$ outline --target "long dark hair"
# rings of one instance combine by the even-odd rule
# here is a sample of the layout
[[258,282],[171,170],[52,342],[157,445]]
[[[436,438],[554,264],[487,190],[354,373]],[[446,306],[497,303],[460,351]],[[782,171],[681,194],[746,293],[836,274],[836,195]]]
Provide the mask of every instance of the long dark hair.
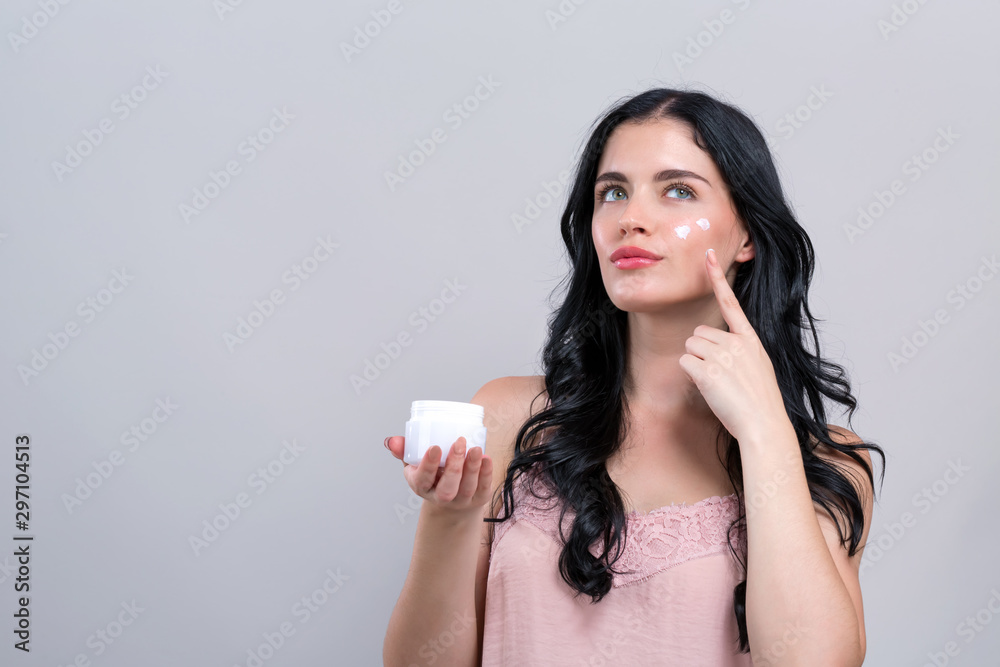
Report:
[[[874,493],[873,470],[855,449],[871,449],[880,453],[884,477],[885,455],[875,443],[842,444],[830,438],[823,397],[847,407],[848,425],[858,405],[843,367],[821,358],[815,322],[806,301],[814,266],[814,251],[810,240],[788,206],[766,140],[750,118],[736,108],[701,92],[656,88],[619,102],[597,120],[575,169],[575,178],[560,225],[571,264],[565,298],[549,319],[543,354],[547,405],[520,426],[502,489],[504,516],[485,520],[495,522],[508,520],[513,512],[513,483],[517,476],[540,470],[562,500],[561,522],[569,506],[576,514],[558,560],[561,577],[574,589],[598,602],[612,589],[612,567],[623,551],[627,525],[624,502],[605,464],[620,448],[630,423],[626,395],[627,314],[612,304],[604,286],[591,233],[597,168],[607,140],[618,124],[658,119],[680,120],[692,130],[694,141],[712,158],[728,186],[736,212],[747,227],[755,248],[755,257],[739,266],[733,290],[772,362],[789,417],[798,438],[811,495],[832,516],[840,512],[850,529],[848,536],[835,519],[842,544],[849,544],[849,555],[856,554],[864,526],[863,503],[848,477],[812,451],[818,441],[862,464]],[[746,560],[732,544],[732,535],[746,530],[739,443],[719,425],[719,435],[726,447],[724,466],[739,500],[740,514],[730,527],[729,548],[743,566],[744,579],[734,589],[734,610],[739,630],[739,651],[750,651],[746,625]],[[600,555],[595,557],[589,547],[600,540]]]

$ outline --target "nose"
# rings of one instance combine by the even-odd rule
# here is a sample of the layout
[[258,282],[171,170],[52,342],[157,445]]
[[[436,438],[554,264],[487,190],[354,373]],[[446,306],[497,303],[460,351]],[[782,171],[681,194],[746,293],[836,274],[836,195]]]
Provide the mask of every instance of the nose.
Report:
[[644,234],[649,231],[648,222],[648,217],[641,212],[641,207],[637,206],[636,200],[632,199],[626,207],[618,221],[619,232],[620,236],[626,237],[630,234]]
[[621,237],[626,237],[630,234],[642,234],[646,233],[646,229],[643,224],[635,220],[631,217],[623,217],[623,218],[619,220],[619,232]]
[[651,211],[655,212],[655,203],[648,198],[657,196],[640,185],[631,195],[622,211],[618,222],[619,234],[622,239],[630,234],[647,234],[652,232],[654,226]]

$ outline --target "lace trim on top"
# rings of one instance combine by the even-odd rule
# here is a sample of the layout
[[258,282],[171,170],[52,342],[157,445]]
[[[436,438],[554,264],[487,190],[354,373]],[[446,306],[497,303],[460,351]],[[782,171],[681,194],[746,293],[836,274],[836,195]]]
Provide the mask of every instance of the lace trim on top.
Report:
[[[645,513],[633,511],[626,514],[627,532],[621,555],[611,568],[622,574],[613,574],[613,587],[621,587],[640,582],[662,571],[690,560],[719,553],[729,553],[728,532],[730,525],[739,515],[739,502],[735,493],[728,496],[713,496],[691,504],[683,503],[658,508]],[[560,510],[559,499],[552,484],[539,475],[535,476],[543,493],[553,493],[551,499],[536,498],[527,487],[525,476],[521,475],[514,482],[514,510],[511,518],[496,524],[490,555],[515,521],[524,521],[536,527],[562,547],[563,543],[557,525]],[[746,552],[745,527],[734,531],[734,546],[745,559]],[[576,513],[569,507],[563,520],[563,533],[568,536]],[[589,549],[596,558],[600,554],[599,539]]]

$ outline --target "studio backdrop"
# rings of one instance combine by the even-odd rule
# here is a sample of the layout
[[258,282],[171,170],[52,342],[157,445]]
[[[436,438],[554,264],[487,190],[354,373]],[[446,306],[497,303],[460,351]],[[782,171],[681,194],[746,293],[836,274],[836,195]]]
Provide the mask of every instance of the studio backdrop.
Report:
[[718,0],[708,3],[553,0],[538,2],[355,2],[216,0],[130,3],[11,0],[0,7],[0,288],[0,638],[0,664],[42,666],[379,666],[386,624],[407,572],[420,505],[382,440],[402,433],[413,399],[467,400],[496,377],[539,374],[547,320],[568,265],[558,228],[571,171],[594,120],[617,100],[655,86],[703,90],[745,110],[767,135],[792,208],[814,243],[818,262],[809,304],[821,321],[823,354],[847,368],[860,403],[853,429],[889,455],[862,567],[869,665],[988,665],[1000,649],[1000,539],[997,532],[1000,233],[995,202],[999,149],[997,2]]

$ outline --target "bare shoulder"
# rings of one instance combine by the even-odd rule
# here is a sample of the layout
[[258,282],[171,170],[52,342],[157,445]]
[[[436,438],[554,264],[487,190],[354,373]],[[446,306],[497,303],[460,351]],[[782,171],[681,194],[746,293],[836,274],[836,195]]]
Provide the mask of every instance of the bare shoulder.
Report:
[[[867,478],[866,474],[856,460],[846,454],[823,443],[817,443],[814,453],[830,463],[834,463],[840,466],[845,466]],[[850,430],[831,424],[827,424],[828,430],[832,439],[839,444],[855,445],[863,443],[863,439]],[[872,464],[870,452],[866,449],[856,449],[852,451],[858,454],[870,468]]]
[[[858,461],[844,453],[819,442],[813,452],[825,461],[834,465],[850,479],[857,492],[862,505],[865,524],[861,544],[866,542],[873,511],[874,499],[874,493],[867,472]],[[858,435],[847,429],[828,423],[828,429],[832,440],[839,444],[855,445],[865,442]],[[870,453],[867,449],[856,449],[852,451],[863,459],[874,475],[874,470]]]
[[479,389],[470,402],[484,407],[484,424],[487,429],[487,438],[484,452],[494,461],[494,489],[497,481],[502,481],[507,465],[512,457],[517,434],[522,425],[534,414],[543,408],[546,401],[544,376],[506,376],[489,381]]
[[529,402],[537,396],[545,392],[545,385],[544,376],[538,375],[534,376],[509,376],[497,378],[486,383],[477,392],[476,397],[481,397],[485,400],[507,404],[512,401],[528,399]]
[[490,380],[479,389],[474,398],[480,399],[491,404],[479,403],[487,408],[492,407],[508,411],[519,408],[528,410],[533,401],[544,400],[545,386],[544,376],[508,376]]

